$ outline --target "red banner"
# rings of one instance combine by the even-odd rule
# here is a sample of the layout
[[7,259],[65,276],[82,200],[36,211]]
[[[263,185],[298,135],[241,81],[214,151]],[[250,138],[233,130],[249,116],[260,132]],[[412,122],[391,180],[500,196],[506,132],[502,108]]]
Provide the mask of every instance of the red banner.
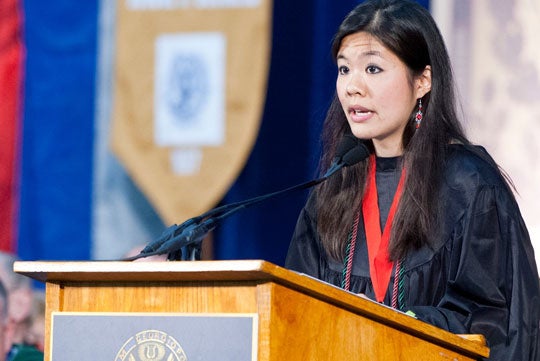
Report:
[[20,99],[21,95],[23,48],[21,40],[22,19],[18,0],[2,0],[0,4],[0,140],[0,250],[7,251],[13,251],[15,246],[17,198],[16,183],[18,165],[19,141],[18,143],[21,103]]

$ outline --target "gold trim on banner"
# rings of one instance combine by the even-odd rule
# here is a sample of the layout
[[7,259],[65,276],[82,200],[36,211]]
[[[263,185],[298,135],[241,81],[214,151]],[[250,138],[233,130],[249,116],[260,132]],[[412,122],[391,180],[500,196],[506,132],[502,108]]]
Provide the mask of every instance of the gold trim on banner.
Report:
[[[112,149],[134,181],[151,202],[165,223],[177,223],[205,211],[218,203],[241,171],[249,155],[257,137],[265,99],[270,56],[272,0],[161,1],[156,3],[166,3],[177,4],[167,9],[145,7],[143,0],[119,0],[117,10],[117,26],[114,107],[112,123]],[[223,110],[223,126],[222,136],[201,144],[171,145],[156,144],[155,94],[156,72],[156,44],[161,35],[181,36],[191,34],[219,34],[223,38],[224,49]],[[179,173],[174,169],[173,152],[192,151],[199,155],[200,162],[192,173]],[[185,71],[195,77],[186,85],[198,87],[200,83],[196,76],[213,76],[203,66],[193,65]],[[199,97],[201,111],[208,111],[206,93],[214,89],[201,87]],[[143,3],[138,9],[132,5]],[[236,2],[239,7],[230,7]]]

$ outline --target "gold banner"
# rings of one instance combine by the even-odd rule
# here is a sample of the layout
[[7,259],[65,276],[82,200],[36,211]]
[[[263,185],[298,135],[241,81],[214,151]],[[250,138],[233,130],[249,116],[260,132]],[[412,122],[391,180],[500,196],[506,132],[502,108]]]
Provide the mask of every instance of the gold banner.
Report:
[[215,205],[229,188],[243,167],[257,136],[265,98],[270,54],[272,3],[268,0],[119,0],[117,10],[117,31],[112,148],[129,173],[166,223],[176,223],[201,213]]

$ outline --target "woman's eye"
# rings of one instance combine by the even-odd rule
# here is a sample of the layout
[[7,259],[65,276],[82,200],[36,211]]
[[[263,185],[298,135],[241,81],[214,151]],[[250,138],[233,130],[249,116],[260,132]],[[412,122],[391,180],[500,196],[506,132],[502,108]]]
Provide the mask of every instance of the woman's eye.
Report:
[[348,73],[349,72],[349,68],[346,66],[339,66],[338,69],[339,74],[344,75]]
[[382,71],[382,69],[374,65],[371,65],[366,68],[366,73],[370,74],[374,74],[378,73]]

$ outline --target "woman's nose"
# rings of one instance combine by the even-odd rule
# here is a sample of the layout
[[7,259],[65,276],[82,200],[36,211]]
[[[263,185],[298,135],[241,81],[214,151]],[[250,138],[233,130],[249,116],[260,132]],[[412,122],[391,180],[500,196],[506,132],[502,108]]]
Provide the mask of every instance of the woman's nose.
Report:
[[349,95],[354,95],[358,94],[361,95],[365,95],[365,84],[364,80],[362,76],[358,74],[351,74],[348,80],[347,87],[346,85],[346,90]]

